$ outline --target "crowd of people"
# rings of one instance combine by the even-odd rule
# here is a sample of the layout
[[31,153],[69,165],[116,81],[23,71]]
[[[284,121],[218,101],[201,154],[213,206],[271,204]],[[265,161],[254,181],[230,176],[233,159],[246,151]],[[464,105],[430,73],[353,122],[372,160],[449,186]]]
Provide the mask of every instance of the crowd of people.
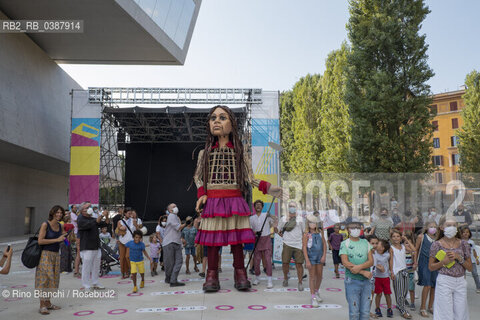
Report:
[[[335,276],[339,279],[341,267],[345,269],[345,289],[350,319],[364,319],[383,316],[380,305],[384,296],[387,307],[386,316],[393,317],[392,293],[395,294],[395,306],[402,317],[409,319],[415,309],[415,285],[422,286],[419,310],[421,317],[439,319],[468,319],[467,288],[465,272],[471,272],[479,294],[480,282],[476,268],[479,263],[479,255],[476,251],[469,225],[472,216],[460,205],[452,216],[438,215],[432,207],[423,218],[423,228],[417,229],[416,223],[407,213],[396,225],[387,208],[382,208],[367,228],[357,221],[337,222],[329,228],[324,228],[325,220],[332,219],[315,212],[306,215],[300,213],[295,202],[288,203],[288,213],[280,219],[263,211],[264,203],[258,199],[253,205],[253,213],[250,217],[250,225],[257,239],[252,261],[253,276],[252,285],[259,285],[262,267],[267,276],[266,287],[270,289],[274,287],[272,278],[273,234],[278,234],[283,240],[282,255],[283,286],[288,287],[292,265],[297,270],[297,291],[303,291],[304,267],[308,270],[308,283],[311,307],[318,307],[323,300],[319,295],[327,253],[331,252]],[[99,290],[104,289],[99,280],[102,245],[108,245],[117,255],[122,278],[132,278],[134,292],[144,287],[145,277],[144,256],[150,264],[150,277],[158,276],[157,268],[164,270],[165,281],[170,287],[185,286],[177,279],[184,262],[186,275],[196,272],[204,278],[208,259],[208,248],[197,244],[195,240],[202,221],[200,216],[188,216],[183,222],[179,216],[179,208],[173,203],[168,205],[165,214],[160,216],[155,231],[144,240],[147,230],[135,211],[129,208],[122,208],[112,218],[108,210],[101,212],[87,201],[65,211],[61,206],[54,206],[39,230],[38,241],[42,248],[41,258],[35,273],[35,288],[42,290],[58,290],[60,274],[73,272],[74,276],[81,278],[82,290]],[[41,299],[39,312],[44,315],[61,308],[47,299]],[[8,273],[12,254],[11,248],[0,261],[0,273]],[[137,273],[141,275],[137,286]]]

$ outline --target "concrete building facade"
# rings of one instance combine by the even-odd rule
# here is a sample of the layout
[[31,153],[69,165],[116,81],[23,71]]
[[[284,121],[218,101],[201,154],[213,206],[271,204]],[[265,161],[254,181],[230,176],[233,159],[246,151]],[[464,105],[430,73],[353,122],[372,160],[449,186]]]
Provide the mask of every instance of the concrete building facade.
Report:
[[[0,0],[0,20],[24,20],[67,19],[84,20],[85,32],[80,34],[0,33],[0,226],[0,237],[21,235],[35,232],[41,223],[47,219],[49,210],[55,203],[65,206],[68,202],[69,164],[70,159],[71,91],[83,89],[56,64],[59,63],[146,64],[184,64],[201,2],[201,0],[163,1],[123,0],[30,0],[14,1]],[[153,12],[147,11],[153,6]],[[161,19],[155,17],[162,15]]]

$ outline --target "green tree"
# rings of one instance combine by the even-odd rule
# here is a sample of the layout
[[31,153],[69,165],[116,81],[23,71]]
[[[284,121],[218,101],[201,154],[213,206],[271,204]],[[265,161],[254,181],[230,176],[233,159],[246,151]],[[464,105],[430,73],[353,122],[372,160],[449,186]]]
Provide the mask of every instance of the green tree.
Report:
[[465,83],[467,87],[465,95],[463,97],[466,106],[462,109],[463,125],[458,133],[460,140],[459,144],[460,162],[460,171],[466,173],[480,173],[480,157],[479,155],[480,147],[480,75],[479,71],[474,70],[466,76]]
[[350,0],[350,17],[347,27],[352,52],[348,57],[349,64],[347,81],[346,100],[349,107],[352,122],[350,164],[356,172],[431,172],[433,168],[431,162],[431,139],[433,128],[430,122],[432,118],[429,108],[431,92],[427,82],[434,74],[427,64],[427,50],[428,46],[425,42],[425,35],[418,34],[423,21],[430,11],[423,0]]
[[291,173],[290,159],[290,155],[294,150],[293,145],[294,141],[292,125],[293,113],[294,113],[293,96],[293,91],[287,91],[281,93],[280,100],[280,136],[281,146],[283,147],[283,151],[281,154],[281,158],[282,172],[287,173]]
[[348,61],[347,60],[350,49],[346,43],[343,43],[340,49],[331,52],[328,56],[326,62],[326,69],[322,79],[322,86],[323,90],[320,113],[320,135],[324,149],[321,155],[322,172],[334,173],[351,172],[348,160],[348,156],[350,148],[352,122],[350,116],[348,106],[345,100]]
[[320,162],[320,156],[323,149],[320,133],[320,125],[321,119],[320,114],[322,94],[322,76],[317,74],[313,75],[308,74],[297,82],[293,89],[293,102],[294,110],[292,120],[293,140],[293,151],[289,155],[290,168],[292,173],[313,173],[318,172],[322,166]]

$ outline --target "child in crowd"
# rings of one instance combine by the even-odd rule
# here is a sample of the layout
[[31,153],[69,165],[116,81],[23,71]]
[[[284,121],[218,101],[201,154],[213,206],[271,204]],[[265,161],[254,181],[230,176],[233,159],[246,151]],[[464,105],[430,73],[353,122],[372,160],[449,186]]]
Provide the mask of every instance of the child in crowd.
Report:
[[[396,300],[396,306],[404,319],[411,319],[412,317],[406,309],[409,279],[406,262],[406,252],[407,248],[411,252],[415,251],[414,247],[406,237],[397,229],[392,229],[391,234],[391,249],[392,249],[390,258],[392,262],[390,264],[390,274],[393,284]],[[404,243],[401,243],[403,239]]]
[[475,244],[473,240],[471,240],[472,235],[471,231],[468,226],[467,226],[460,228],[460,233],[462,240],[466,241],[469,245],[471,250],[472,270],[472,276],[474,279],[476,287],[476,293],[480,293],[480,280],[478,275],[477,266],[478,265],[480,264],[479,257],[477,254],[475,247]]
[[[374,235],[369,235],[364,238],[370,243],[371,249],[372,254],[373,256],[377,248],[378,242],[378,238]],[[371,294],[372,298],[370,302],[370,308],[371,310],[371,306],[374,296],[374,290],[375,280],[374,276],[375,268],[375,263],[370,269],[372,276],[370,279],[371,289]],[[374,313],[370,312],[370,317],[374,318],[378,318],[377,317]]]
[[340,254],[342,263],[345,267],[345,289],[346,297],[349,307],[349,319],[369,319],[370,302],[371,292],[371,284],[369,279],[373,276],[369,269],[373,264],[373,258],[370,245],[366,239],[360,239],[361,228],[361,224],[356,222],[352,222],[347,225],[349,233],[349,238],[341,243]]
[[152,233],[149,238],[150,246],[150,256],[152,260],[152,263],[150,263],[151,276],[154,277],[152,276],[158,275],[157,271],[157,267],[159,259],[160,251],[160,243],[156,234],[157,233]]
[[434,301],[436,280],[439,271],[430,271],[428,267],[430,250],[432,244],[436,239],[438,232],[438,227],[436,221],[433,219],[427,223],[423,233],[417,237],[416,245],[418,272],[418,285],[423,286],[422,293],[420,311],[420,316],[427,318],[429,317],[426,307],[428,297],[429,298],[428,309],[433,314],[433,305]]
[[[372,234],[365,237],[364,239],[366,239],[370,244],[372,255],[376,254],[375,253],[375,249],[377,251],[378,239],[376,236]],[[372,272],[372,276],[370,279],[370,284],[372,288],[372,298],[370,301],[370,309],[372,309],[372,303],[373,299],[375,296],[375,262],[371,268],[370,269],[371,274]],[[374,318],[378,317],[374,313],[370,312],[370,318]],[[361,240],[361,235],[360,238]]]
[[[406,249],[406,263],[408,275],[409,282],[408,286],[410,298],[410,310],[415,312],[415,275],[415,271],[417,267],[416,251]],[[404,233],[405,236],[410,242],[415,249],[415,239],[412,230],[405,230]]]
[[319,302],[323,302],[319,294],[319,287],[320,287],[323,275],[323,268],[326,258],[326,243],[321,232],[320,231],[318,225],[319,219],[313,215],[307,215],[308,228],[308,232],[304,233],[302,247],[306,263],[306,266],[309,271],[309,282],[311,297],[311,305],[316,308],[319,307]]
[[194,271],[199,272],[196,262],[196,257],[195,238],[197,233],[197,229],[193,225],[193,220],[191,216],[186,217],[186,227],[182,231],[181,235],[185,250],[186,260],[186,274],[191,274],[189,268],[190,256],[192,256],[192,260],[194,265]]
[[392,269],[390,255],[391,257],[391,250],[389,242],[385,240],[379,240],[377,247],[373,255],[374,259],[374,265],[375,289],[374,291],[376,295],[375,300],[376,310],[375,308],[375,313],[377,317],[382,317],[382,313],[380,307],[380,305],[382,294],[385,295],[385,299],[387,304],[387,317],[392,318],[393,316],[391,295],[390,276],[389,271]]
[[102,227],[101,230],[101,232],[99,236],[100,238],[100,242],[101,240],[104,244],[109,245],[110,242],[112,237],[111,238],[111,234],[108,232],[107,231],[107,227]]
[[144,265],[143,254],[149,259],[152,265],[152,260],[145,249],[145,245],[142,240],[143,236],[142,232],[136,229],[133,233],[133,239],[126,243],[125,245],[128,249],[127,255],[130,259],[131,275],[134,286],[133,293],[135,293],[138,291],[137,284],[137,271],[139,272],[141,277],[140,288],[144,288]]
[[334,233],[331,233],[328,239],[328,242],[329,248],[332,252],[332,256],[334,267],[336,278],[340,278],[339,269],[339,265],[341,262],[339,254],[340,247],[341,243],[343,240],[343,235],[340,234],[340,225],[335,223],[334,228]]
[[346,229],[346,224],[344,223],[340,223],[339,225],[340,227],[339,234],[341,234],[343,238],[343,240],[346,240],[347,239],[349,235],[348,236],[348,231]]

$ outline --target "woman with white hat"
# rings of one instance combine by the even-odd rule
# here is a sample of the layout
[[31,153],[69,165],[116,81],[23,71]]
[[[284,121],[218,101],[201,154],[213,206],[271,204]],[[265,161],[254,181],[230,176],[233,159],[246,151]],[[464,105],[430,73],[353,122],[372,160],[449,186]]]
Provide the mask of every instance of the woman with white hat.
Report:
[[323,272],[323,267],[325,263],[327,247],[326,242],[321,231],[318,227],[319,218],[312,214],[307,216],[308,227],[303,237],[303,251],[306,263],[306,266],[310,275],[309,280],[309,284],[311,296],[311,305],[314,307],[319,307],[319,304],[322,300],[319,294],[319,288],[322,280]]

